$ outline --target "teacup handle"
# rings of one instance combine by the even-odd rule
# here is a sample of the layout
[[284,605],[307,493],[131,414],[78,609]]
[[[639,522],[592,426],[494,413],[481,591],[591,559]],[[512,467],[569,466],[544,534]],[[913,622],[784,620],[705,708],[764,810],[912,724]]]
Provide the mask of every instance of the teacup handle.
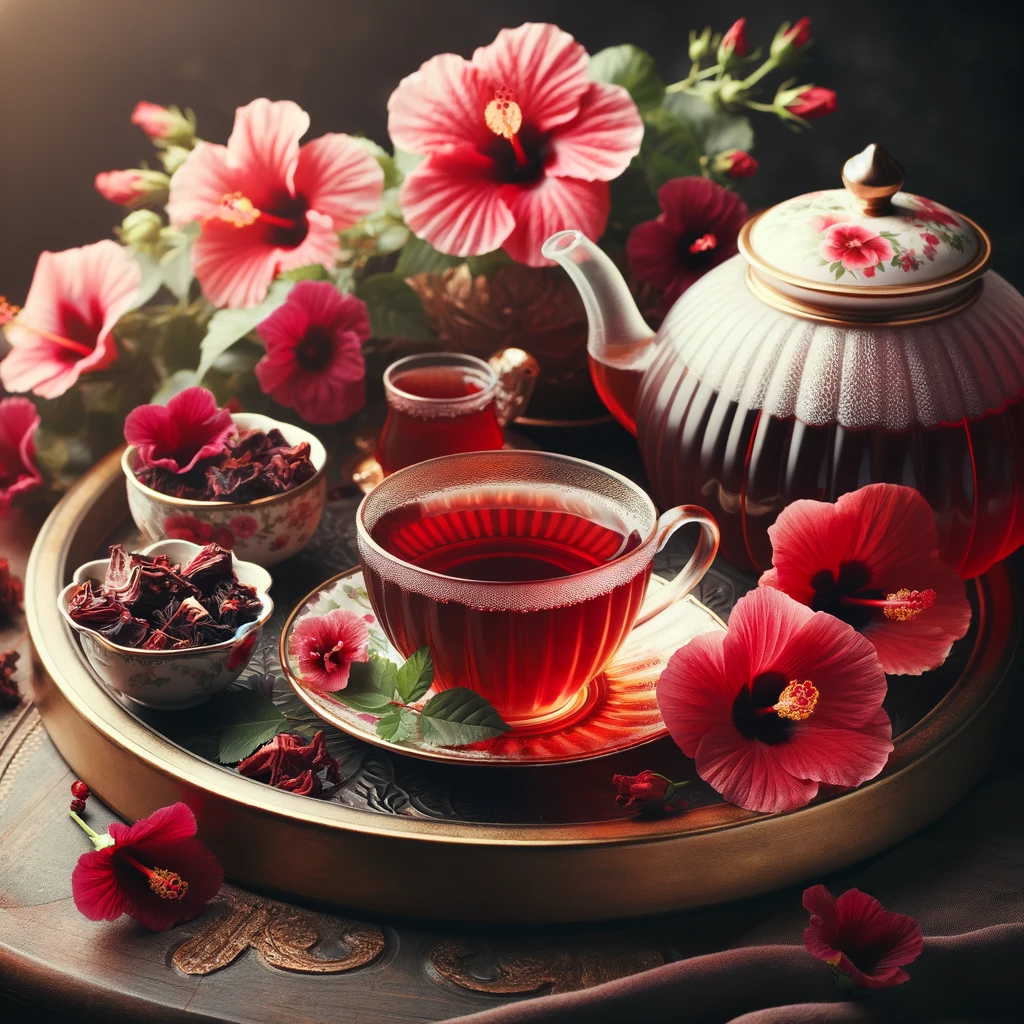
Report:
[[696,522],[700,527],[701,533],[696,549],[686,565],[673,580],[653,593],[650,600],[646,601],[635,623],[641,625],[658,615],[678,600],[686,596],[700,581],[712,564],[719,546],[720,534],[716,520],[702,507],[689,505],[676,507],[667,511],[659,518],[657,526],[657,553],[661,551],[675,532],[684,525]]
[[497,408],[499,424],[503,427],[514,418],[525,412],[530,400],[539,375],[539,364],[530,354],[519,348],[505,348],[494,353],[487,361],[497,377]]

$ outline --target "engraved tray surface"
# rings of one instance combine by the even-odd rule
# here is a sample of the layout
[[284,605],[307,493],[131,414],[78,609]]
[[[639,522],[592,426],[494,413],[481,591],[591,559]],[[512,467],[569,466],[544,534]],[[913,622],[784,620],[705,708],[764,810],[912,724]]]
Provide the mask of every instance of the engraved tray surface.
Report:
[[[705,904],[772,889],[860,859],[911,833],[951,806],[986,767],[1016,632],[1016,595],[1005,570],[998,567],[969,591],[975,612],[971,628],[940,671],[892,684],[886,702],[898,742],[884,775],[859,790],[824,798],[791,815],[759,815],[727,805],[695,776],[693,765],[668,738],[600,760],[534,768],[499,769],[424,762],[366,744],[323,723],[297,698],[281,670],[277,649],[280,631],[291,610],[318,583],[357,564],[354,518],[358,497],[330,502],[317,534],[298,556],[275,568],[273,594],[277,611],[239,685],[256,689],[271,698],[306,736],[323,727],[330,751],[340,761],[343,783],[321,801],[273,790],[215,762],[222,719],[217,704],[232,699],[230,689],[199,708],[173,712],[149,710],[117,696],[98,683],[52,606],[57,589],[77,565],[116,540],[136,543],[115,456],[98,465],[55,511],[40,535],[27,576],[29,624],[39,656],[34,685],[41,712],[61,753],[105,802],[131,819],[173,799],[184,799],[196,810],[203,833],[234,877],[248,884],[373,910],[474,919],[474,908],[445,898],[469,875],[488,880],[507,898],[506,910],[484,909],[485,920],[578,920],[625,916]],[[687,814],[644,820],[615,804],[611,775],[649,769],[690,781]],[[755,582],[720,561],[701,584],[695,596],[725,620],[735,600]],[[433,886],[396,876],[396,865],[408,862],[410,841],[416,841],[421,871],[435,869]],[[608,887],[607,871],[629,871],[658,881]],[[671,577],[687,558],[682,550],[656,562],[656,572]],[[359,864],[353,876],[336,870],[342,861]]]

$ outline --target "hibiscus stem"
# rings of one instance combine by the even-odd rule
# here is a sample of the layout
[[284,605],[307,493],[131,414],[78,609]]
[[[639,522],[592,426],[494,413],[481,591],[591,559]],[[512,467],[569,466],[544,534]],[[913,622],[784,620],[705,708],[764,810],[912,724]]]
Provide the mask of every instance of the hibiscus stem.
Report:
[[777,67],[776,59],[770,57],[762,65],[748,76],[743,83],[746,88],[749,88],[758,82]]
[[109,834],[100,834],[96,832],[80,818],[78,814],[73,811],[69,811],[69,816],[82,828],[92,841],[95,849],[99,850],[114,845],[115,842]]

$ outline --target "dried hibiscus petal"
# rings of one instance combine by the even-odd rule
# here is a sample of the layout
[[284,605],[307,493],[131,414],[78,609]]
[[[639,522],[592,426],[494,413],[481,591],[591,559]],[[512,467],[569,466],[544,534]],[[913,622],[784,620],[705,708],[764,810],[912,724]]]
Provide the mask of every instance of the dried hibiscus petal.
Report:
[[246,776],[279,788],[305,795],[319,796],[324,785],[319,772],[324,773],[331,784],[336,785],[340,784],[340,768],[338,763],[329,753],[321,730],[307,746],[301,738],[289,733],[280,734],[238,765],[238,771]]
[[191,646],[188,640],[175,638],[170,636],[162,630],[155,630],[146,638],[145,642],[141,645],[142,649],[151,650],[167,650],[184,649]]
[[77,623],[98,633],[107,639],[124,646],[135,646],[143,640],[149,628],[146,622],[133,616],[129,609],[108,594],[94,592],[92,582],[87,580],[80,585],[69,600],[68,615]]
[[235,627],[254,621],[258,617],[262,604],[254,587],[233,580],[220,583],[209,600],[217,607],[215,613],[220,620]]
[[203,591],[208,592],[223,581],[229,581],[233,579],[232,557],[229,551],[215,544],[208,544],[181,571],[181,576]]

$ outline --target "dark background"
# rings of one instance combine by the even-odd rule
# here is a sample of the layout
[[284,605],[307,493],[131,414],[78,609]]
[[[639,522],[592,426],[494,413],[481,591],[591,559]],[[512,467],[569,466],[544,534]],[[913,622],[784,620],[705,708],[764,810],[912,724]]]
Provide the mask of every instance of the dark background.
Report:
[[872,140],[885,144],[907,168],[907,188],[961,210],[981,223],[994,238],[996,267],[1019,287],[1024,286],[1024,246],[1020,237],[1022,5],[1016,2],[762,2],[594,2],[590,0],[22,0],[0,0],[0,294],[23,301],[39,250],[68,248],[106,236],[121,216],[92,189],[96,171],[135,166],[151,152],[145,138],[127,119],[137,99],[191,106],[199,117],[201,137],[226,142],[235,107],[261,95],[295,100],[312,114],[311,138],[330,130],[363,133],[386,145],[386,101],[397,82],[434,54],[448,49],[468,56],[503,28],[528,20],[554,20],[593,51],[621,42],[632,42],[654,53],[667,82],[685,75],[687,30],[710,22],[719,31],[746,13],[749,42],[766,46],[780,21],[810,14],[817,43],[800,79],[832,87],[839,93],[840,111],[796,137],[768,116],[755,118],[760,173],[741,187],[752,208],[814,188],[838,186],[841,162]]

